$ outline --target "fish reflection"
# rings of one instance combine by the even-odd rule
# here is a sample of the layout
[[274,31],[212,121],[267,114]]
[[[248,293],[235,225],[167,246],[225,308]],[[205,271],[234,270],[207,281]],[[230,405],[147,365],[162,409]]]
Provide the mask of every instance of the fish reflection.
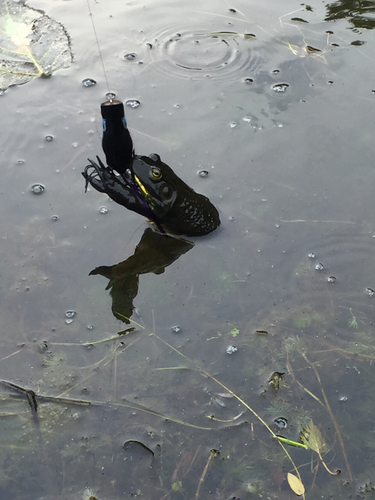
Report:
[[153,231],[151,228],[147,228],[144,233],[140,241],[135,249],[134,254],[124,261],[111,266],[100,266],[91,271],[89,275],[101,275],[109,279],[106,289],[110,290],[110,294],[112,298],[112,312],[116,318],[128,324],[134,309],[133,302],[138,293],[139,279],[139,275],[149,273],[162,274],[168,266],[178,259],[182,255],[189,251],[194,245],[192,242]]

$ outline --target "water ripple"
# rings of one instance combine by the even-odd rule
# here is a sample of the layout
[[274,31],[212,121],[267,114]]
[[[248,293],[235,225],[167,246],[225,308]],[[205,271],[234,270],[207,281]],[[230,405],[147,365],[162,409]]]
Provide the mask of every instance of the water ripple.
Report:
[[240,72],[245,69],[250,75],[266,62],[256,49],[257,41],[252,38],[241,35],[224,33],[211,33],[207,31],[187,28],[178,29],[174,28],[166,28],[160,32],[154,34],[154,40],[145,44],[150,48],[149,53],[153,64],[151,64],[152,71],[157,71],[178,78],[198,79],[211,78],[226,80],[237,80],[241,78]]

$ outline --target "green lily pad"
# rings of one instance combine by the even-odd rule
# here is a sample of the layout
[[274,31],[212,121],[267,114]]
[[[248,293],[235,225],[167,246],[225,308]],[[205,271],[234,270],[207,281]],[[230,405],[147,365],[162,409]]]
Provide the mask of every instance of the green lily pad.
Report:
[[22,1],[8,0],[0,0],[0,90],[4,91],[8,86],[24,84],[36,77],[48,77],[57,69],[69,67],[72,61],[72,55],[69,36],[66,30],[62,24],[52,19],[41,11],[26,6]]

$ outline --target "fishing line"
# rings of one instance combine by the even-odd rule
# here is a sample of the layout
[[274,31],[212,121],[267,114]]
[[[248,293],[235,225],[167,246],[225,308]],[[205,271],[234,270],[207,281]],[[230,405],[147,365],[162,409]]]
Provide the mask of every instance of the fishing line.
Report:
[[100,58],[103,71],[107,87],[108,93],[114,95],[110,90],[106,72],[104,64],[104,62],[101,51],[97,34],[94,22],[89,0],[86,0],[93,29]]

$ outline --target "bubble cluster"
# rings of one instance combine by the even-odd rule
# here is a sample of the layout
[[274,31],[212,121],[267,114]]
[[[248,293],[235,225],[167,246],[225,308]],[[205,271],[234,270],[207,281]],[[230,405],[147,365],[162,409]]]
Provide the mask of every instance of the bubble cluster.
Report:
[[65,317],[66,317],[65,322],[67,324],[71,324],[73,321],[76,315],[76,311],[74,310],[68,310],[67,312],[66,310]]

